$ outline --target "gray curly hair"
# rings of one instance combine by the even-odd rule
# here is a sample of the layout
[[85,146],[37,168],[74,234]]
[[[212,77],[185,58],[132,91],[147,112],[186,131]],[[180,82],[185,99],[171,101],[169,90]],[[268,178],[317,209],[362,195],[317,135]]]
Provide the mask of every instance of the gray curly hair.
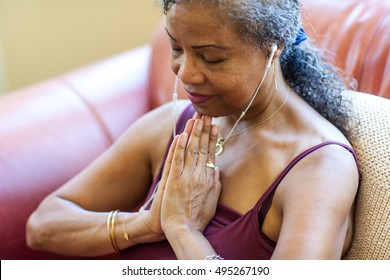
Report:
[[[299,45],[294,44],[301,25],[301,14],[302,0],[296,0],[178,0],[159,0],[158,2],[166,15],[172,5],[181,1],[201,3],[201,4],[218,6],[221,11],[220,16],[229,19],[243,38],[259,45],[261,49],[268,48],[271,41],[279,46],[284,46],[284,50],[280,56],[280,61],[283,75],[287,83],[311,106],[340,130],[346,137],[350,128],[349,123],[351,117],[350,103],[341,92],[347,88],[347,81],[336,67],[326,61],[325,56],[309,41]],[[353,87],[353,80],[350,78],[350,86]]]

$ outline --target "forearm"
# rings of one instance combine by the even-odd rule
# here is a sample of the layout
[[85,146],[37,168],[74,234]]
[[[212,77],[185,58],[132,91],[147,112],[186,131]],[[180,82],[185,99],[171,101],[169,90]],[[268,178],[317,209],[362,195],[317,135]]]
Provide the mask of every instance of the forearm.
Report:
[[[97,212],[87,211],[68,201],[58,198],[51,198],[44,202],[30,218],[27,225],[27,242],[30,247],[34,249],[47,251],[64,255],[91,257],[92,256],[100,256],[110,254],[115,252],[108,238],[107,219],[110,212]],[[143,217],[144,213],[125,213],[119,212],[115,219],[114,228],[114,235],[117,246],[119,250],[127,248],[139,243],[156,241],[156,236],[149,232],[144,222]],[[125,222],[129,240],[124,239]]]
[[204,259],[208,256],[216,255],[215,251],[211,245],[202,233],[196,230],[191,229],[185,226],[180,226],[180,227],[169,230],[165,232],[167,239],[169,242],[176,255],[177,259]]

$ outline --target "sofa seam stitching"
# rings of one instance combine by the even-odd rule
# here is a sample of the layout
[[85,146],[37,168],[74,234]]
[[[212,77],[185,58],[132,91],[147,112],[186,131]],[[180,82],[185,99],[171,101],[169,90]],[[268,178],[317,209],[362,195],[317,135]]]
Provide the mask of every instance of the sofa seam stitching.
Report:
[[110,132],[109,131],[107,126],[102,119],[100,115],[97,111],[92,104],[90,104],[84,96],[73,86],[65,79],[63,78],[59,78],[59,80],[63,82],[66,87],[67,87],[77,95],[93,116],[96,120],[102,129],[104,134],[111,145],[114,141],[114,140]]

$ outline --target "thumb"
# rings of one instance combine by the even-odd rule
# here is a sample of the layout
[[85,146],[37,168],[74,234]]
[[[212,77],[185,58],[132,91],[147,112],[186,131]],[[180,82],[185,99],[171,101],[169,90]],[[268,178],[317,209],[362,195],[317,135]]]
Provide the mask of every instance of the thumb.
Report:
[[216,193],[218,196],[219,197],[221,190],[222,185],[220,179],[220,172],[218,167],[215,167],[214,172],[214,188],[213,188]]

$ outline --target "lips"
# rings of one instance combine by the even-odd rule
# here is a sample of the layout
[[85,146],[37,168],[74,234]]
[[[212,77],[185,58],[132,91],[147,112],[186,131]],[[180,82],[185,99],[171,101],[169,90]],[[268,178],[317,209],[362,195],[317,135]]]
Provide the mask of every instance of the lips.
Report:
[[214,97],[214,95],[204,95],[187,91],[188,98],[189,98],[192,103],[197,104],[201,104],[206,102]]

